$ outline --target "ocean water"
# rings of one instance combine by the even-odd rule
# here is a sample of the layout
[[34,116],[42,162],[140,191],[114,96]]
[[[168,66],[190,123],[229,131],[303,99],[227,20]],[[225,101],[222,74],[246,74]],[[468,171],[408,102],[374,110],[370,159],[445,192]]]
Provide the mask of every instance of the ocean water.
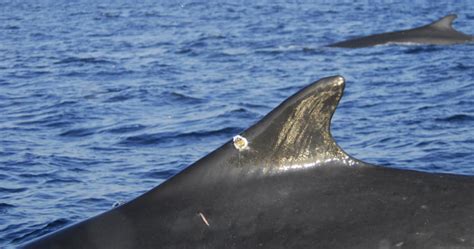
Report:
[[330,43],[361,35],[409,28],[426,24],[450,13],[458,13],[455,28],[465,33],[474,34],[474,6],[467,0],[445,3],[430,1],[411,1],[409,5],[397,2],[309,1],[245,1],[230,3],[219,1],[148,1],[137,3],[118,1],[99,3],[92,1],[73,2],[61,0],[57,1],[0,1],[0,248],[11,248],[32,239],[110,209],[118,203],[126,202],[157,185],[216,148],[257,121],[282,101],[306,85],[323,77],[340,74],[347,79],[345,94],[333,119],[331,130],[338,144],[351,155],[367,162],[392,167],[434,172],[474,175],[474,45],[434,46],[380,46],[355,50],[323,47]]

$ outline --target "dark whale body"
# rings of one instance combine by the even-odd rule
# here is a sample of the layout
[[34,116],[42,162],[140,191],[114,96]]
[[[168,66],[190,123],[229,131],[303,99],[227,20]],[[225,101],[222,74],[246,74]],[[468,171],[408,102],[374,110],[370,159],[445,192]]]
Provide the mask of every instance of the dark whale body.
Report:
[[322,79],[310,85],[288,99],[253,126],[172,178],[136,199],[93,218],[68,227],[27,244],[22,248],[111,248],[115,249],[130,248],[144,249],[153,248],[291,248],[334,249],[410,248],[457,249],[474,247],[474,177],[444,174],[436,174],[374,166],[350,157],[333,140],[330,133],[330,120],[343,93],[344,79],[339,76]]
[[358,48],[386,44],[423,44],[442,45],[466,43],[474,41],[474,37],[455,30],[452,26],[452,22],[457,18],[457,15],[453,14],[444,17],[428,25],[412,29],[378,34],[357,38],[335,43],[327,46],[332,47]]

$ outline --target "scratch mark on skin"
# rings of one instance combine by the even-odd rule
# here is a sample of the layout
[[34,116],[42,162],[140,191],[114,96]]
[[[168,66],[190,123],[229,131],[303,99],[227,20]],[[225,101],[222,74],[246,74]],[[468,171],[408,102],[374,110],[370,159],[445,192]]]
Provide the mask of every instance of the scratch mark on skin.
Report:
[[198,214],[199,214],[202,220],[205,224],[205,225],[209,227],[210,225],[203,213],[199,212]]

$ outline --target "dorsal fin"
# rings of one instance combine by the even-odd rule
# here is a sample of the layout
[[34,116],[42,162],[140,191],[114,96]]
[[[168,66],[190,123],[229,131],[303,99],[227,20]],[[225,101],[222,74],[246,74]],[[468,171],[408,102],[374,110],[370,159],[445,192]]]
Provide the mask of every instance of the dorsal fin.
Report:
[[283,172],[290,170],[294,170],[332,163],[352,166],[360,162],[346,154],[336,143],[333,139],[330,132],[330,125],[331,119],[342,96],[344,88],[344,78],[340,76],[334,76],[321,79],[309,85],[287,99],[258,122],[216,150],[212,152],[158,187],[158,189],[165,189],[169,185],[173,188],[199,185],[204,183],[209,184],[215,181],[239,179],[245,176],[250,177]]
[[452,26],[453,21],[457,18],[457,15],[455,14],[450,14],[428,25],[430,27],[438,29],[447,30],[453,29]]
[[340,76],[334,76],[321,79],[311,84],[289,98],[272,111],[259,122],[242,133],[241,136],[248,141],[248,147],[240,150],[238,160],[241,165],[253,165],[258,164],[271,171],[296,167],[304,167],[336,160],[347,162],[352,161],[350,157],[339,148],[330,133],[330,125],[331,119],[342,96],[344,88],[344,78]]

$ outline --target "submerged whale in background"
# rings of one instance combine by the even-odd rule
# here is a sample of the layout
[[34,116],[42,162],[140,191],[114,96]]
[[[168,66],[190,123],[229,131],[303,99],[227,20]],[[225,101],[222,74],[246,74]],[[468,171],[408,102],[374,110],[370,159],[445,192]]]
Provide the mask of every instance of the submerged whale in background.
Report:
[[141,248],[324,248],[338,249],[405,248],[474,248],[474,176],[436,174],[374,166],[352,158],[337,145],[330,133],[330,121],[344,90],[344,80],[340,75],[319,80],[289,98],[254,125],[178,174],[136,199],[109,211],[41,238],[24,246],[24,248]]
[[453,14],[444,17],[428,25],[412,29],[378,34],[348,40],[328,45],[330,47],[359,48],[392,43],[399,44],[426,44],[441,45],[465,43],[474,41],[474,37],[455,30],[452,26],[452,22],[457,18],[457,15]]

